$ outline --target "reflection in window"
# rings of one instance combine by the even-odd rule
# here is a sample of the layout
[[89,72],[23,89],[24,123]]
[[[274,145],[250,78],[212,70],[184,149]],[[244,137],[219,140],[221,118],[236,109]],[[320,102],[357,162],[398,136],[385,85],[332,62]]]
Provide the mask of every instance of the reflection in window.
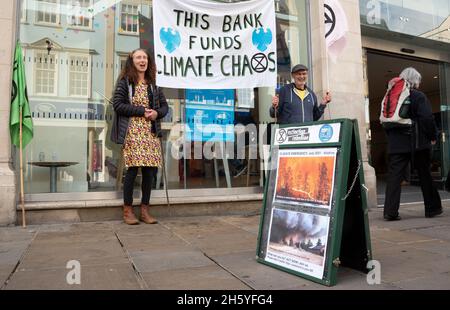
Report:
[[120,23],[122,32],[134,33],[138,34],[138,6],[136,5],[126,4],[122,4],[121,9],[122,7],[121,14],[120,19],[121,19]]
[[59,25],[60,21],[60,16],[59,9],[60,1],[58,0],[37,0],[36,3],[36,12],[37,10],[36,21],[38,23],[42,23]]
[[76,56],[69,56],[69,95],[72,96],[89,97],[89,93],[90,75],[89,77],[90,69],[89,56],[82,56],[78,55]]
[[57,67],[56,58],[54,54],[47,55],[47,52],[37,52],[35,59],[35,93],[39,95],[56,95],[56,77]]
[[92,0],[77,0],[75,1],[73,0],[68,2],[69,10],[70,10],[67,17],[67,21],[69,25],[77,27],[86,28],[92,28],[92,19],[89,9],[92,5]]
[[128,56],[120,56],[120,71],[125,67]]
[[22,0],[21,3],[21,17],[20,21],[22,22],[26,22],[27,20],[27,2],[26,0]]
[[[27,19],[37,23],[20,25],[20,39],[24,46],[25,61],[30,94],[29,101],[35,123],[35,137],[25,151],[25,161],[38,161],[41,153],[46,160],[56,159],[60,161],[77,162],[78,164],[58,170],[57,191],[61,193],[74,192],[121,192],[124,170],[121,146],[113,143],[110,139],[114,114],[111,102],[119,72],[124,66],[130,51],[145,45],[147,38],[144,32],[140,33],[139,12],[148,19],[151,15],[151,1],[125,0],[43,0],[22,0],[26,6]],[[162,120],[163,144],[169,189],[220,188],[227,187],[229,182],[233,188],[261,186],[263,175],[260,168],[270,135],[261,130],[261,135],[236,132],[236,141],[245,135],[245,146],[238,149],[237,144],[230,148],[230,158],[223,160],[218,149],[212,159],[195,159],[194,145],[185,142],[186,101],[184,89],[163,89],[169,105],[169,113]],[[277,36],[279,84],[289,83],[291,77],[290,70],[292,62],[308,64],[306,16],[307,10],[306,0],[276,0]],[[269,115],[273,90],[268,88],[236,90],[234,121],[245,125],[266,124],[273,121]],[[46,193],[50,190],[50,178],[48,169],[27,165],[25,173],[25,190],[27,194]],[[261,158],[249,160],[250,146],[249,141],[260,143]],[[161,189],[164,184],[161,169],[154,185]],[[48,55],[46,40],[52,42],[53,46]],[[220,2],[237,2],[242,0],[220,0]]]
[[450,42],[450,0],[437,0],[427,1],[405,0],[382,0],[378,1],[364,0],[360,0],[360,4],[361,24],[390,31],[398,32],[407,34],[445,42]]

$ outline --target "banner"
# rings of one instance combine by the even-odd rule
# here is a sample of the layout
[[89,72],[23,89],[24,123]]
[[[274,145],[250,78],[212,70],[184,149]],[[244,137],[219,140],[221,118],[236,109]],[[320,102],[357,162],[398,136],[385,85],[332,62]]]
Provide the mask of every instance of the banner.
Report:
[[157,84],[162,87],[189,89],[234,89],[276,86],[277,66],[275,12],[273,0],[254,0],[236,3],[220,3],[202,0],[153,0],[153,9],[155,59],[157,70]]
[[325,14],[326,38],[326,45],[331,59],[336,62],[337,58],[346,46],[346,37],[349,29],[346,15],[344,10],[338,0],[325,0],[324,4]]
[[22,49],[19,41],[17,42],[15,52],[13,71],[12,90],[10,118],[10,129],[11,143],[19,148],[20,144],[20,113],[22,110],[22,140],[23,142],[22,149],[33,139],[33,126],[27,92],[24,63],[23,62]]

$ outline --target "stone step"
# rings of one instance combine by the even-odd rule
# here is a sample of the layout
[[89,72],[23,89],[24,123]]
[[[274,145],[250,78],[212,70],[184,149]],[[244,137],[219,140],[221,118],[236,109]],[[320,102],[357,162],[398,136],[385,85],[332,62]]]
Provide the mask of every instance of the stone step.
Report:
[[[246,194],[244,195],[239,195],[192,197],[176,197],[170,199],[170,206],[168,206],[165,198],[156,198],[151,200],[150,213],[157,218],[212,215],[216,216],[225,215],[238,215],[259,214],[262,208],[263,194]],[[27,225],[34,225],[60,223],[71,223],[122,220],[122,207],[123,201],[120,199],[113,199],[109,200],[70,201],[48,202],[29,202],[25,203],[25,217]],[[17,204],[17,225],[22,225],[22,216],[21,205]],[[135,211],[137,215],[139,212],[139,208],[137,208],[139,202],[137,199]]]

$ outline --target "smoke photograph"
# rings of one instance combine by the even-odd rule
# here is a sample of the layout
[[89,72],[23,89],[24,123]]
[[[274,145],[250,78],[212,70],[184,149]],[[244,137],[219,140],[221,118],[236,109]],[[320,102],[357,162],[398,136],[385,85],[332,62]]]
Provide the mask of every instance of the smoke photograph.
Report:
[[274,197],[274,202],[295,205],[303,205],[315,207],[330,208],[334,184],[335,166],[337,149],[309,149],[311,150],[291,151],[281,151],[279,155],[276,185],[276,189]]
[[323,277],[323,273],[327,249],[327,243],[329,224],[329,217],[324,216],[274,208],[273,210],[269,233],[269,239],[266,257],[267,261],[280,266],[302,273],[321,279]]

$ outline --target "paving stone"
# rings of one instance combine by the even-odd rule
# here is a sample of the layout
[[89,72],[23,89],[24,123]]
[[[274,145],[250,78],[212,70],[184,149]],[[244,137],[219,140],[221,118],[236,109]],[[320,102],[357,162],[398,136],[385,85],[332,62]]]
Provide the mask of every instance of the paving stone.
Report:
[[17,241],[19,242],[14,242],[0,243],[0,267],[4,265],[15,265],[20,259],[24,254],[30,244],[30,241]]
[[[140,288],[159,289],[323,289],[400,289],[407,288],[440,289],[448,287],[447,278],[450,273],[450,263],[449,216],[426,219],[422,216],[423,206],[402,206],[401,211],[405,216],[402,221],[394,223],[382,221],[382,209],[369,213],[372,245],[374,259],[381,261],[382,285],[369,286],[364,273],[341,267],[338,276],[338,285],[330,288],[256,262],[257,235],[259,228],[259,216],[216,216],[173,218],[162,218],[158,225],[145,225],[129,226],[120,221],[108,222],[30,226],[26,228],[0,228],[0,282],[8,278],[31,240],[35,236],[26,255],[6,286],[7,289],[27,288],[32,289],[136,289]],[[68,286],[65,279],[68,271],[65,267],[68,260],[78,259],[82,266],[82,286]],[[133,261],[145,282],[138,277],[132,267]]]
[[28,270],[44,268],[64,268],[69,260],[78,260],[82,266],[97,265],[101,265],[109,263],[113,264],[126,263],[128,262],[128,257],[120,245],[117,241],[106,241],[101,243],[72,244],[70,243],[63,244],[43,245],[39,243],[33,243],[29,249],[26,255],[23,259],[19,267],[21,269]]
[[450,261],[447,256],[416,249],[410,246],[398,246],[382,249],[374,252],[374,259],[380,261],[381,265],[381,274],[383,283],[392,283],[423,277],[431,273],[439,273],[450,272]]
[[142,235],[151,236],[168,236],[174,234],[161,224],[155,224],[151,225],[142,223],[138,225],[128,225],[124,223],[118,223],[113,225],[114,231],[121,236],[144,236]]
[[29,228],[15,227],[3,227],[1,228],[0,229],[0,245],[5,242],[10,242],[29,241],[33,238],[36,233],[36,230],[32,228],[28,227]]
[[164,224],[174,232],[183,236],[191,235],[192,236],[205,234],[208,235],[218,235],[232,231],[240,231],[241,229],[235,226],[220,220],[220,217],[214,218],[208,217],[204,219],[198,218],[192,218],[184,219],[184,221],[178,219],[169,221],[164,221]]
[[18,270],[7,284],[6,289],[11,290],[23,289],[40,290],[69,290],[92,289],[100,289],[104,290],[117,289],[140,289],[141,286],[133,269],[127,264],[120,264],[116,265],[109,265],[85,267],[81,267],[81,285],[69,285],[66,279],[69,269],[61,268],[39,269],[22,271]]
[[412,216],[408,214],[400,214],[403,220],[397,221],[383,221],[382,226],[393,230],[397,230],[401,231],[417,229],[422,228],[431,228],[436,226],[440,226],[444,223],[438,218],[424,218],[424,216]]
[[414,290],[427,290],[431,289],[436,290],[450,290],[450,273],[445,273],[443,274],[435,274],[429,275],[422,277],[409,280],[401,281],[393,283],[399,287],[403,289]]
[[15,265],[15,264],[13,265],[4,265],[0,266],[0,288],[4,285],[8,278],[12,273],[14,271]]
[[369,285],[367,281],[367,275],[359,271],[347,268],[341,268],[338,273],[337,278],[337,285],[329,287],[317,283],[311,282],[310,285],[298,288],[299,287],[289,288],[292,289],[320,290],[399,290],[399,288],[392,284],[386,283],[382,283],[373,285]]
[[276,290],[287,289],[293,287],[299,287],[303,285],[310,285],[310,282],[296,276],[269,266],[259,263],[256,259],[255,251],[246,251],[230,254],[213,256],[213,259],[229,271],[236,275],[252,288],[258,290]]
[[223,217],[221,220],[227,223],[237,227],[241,229],[254,234],[258,234],[259,232],[259,226],[260,216],[240,217],[233,216],[229,216],[227,217]]
[[117,239],[112,230],[97,230],[90,228],[83,229],[71,229],[64,231],[39,231],[35,238],[33,242],[38,243],[44,245],[50,244],[85,243],[100,243],[106,241],[116,241]]
[[410,231],[406,232],[389,229],[384,230],[377,230],[371,232],[371,236],[375,239],[388,242],[392,242],[398,244],[405,243],[420,242],[429,241],[435,239],[435,238],[423,234],[416,231],[412,232]]
[[200,239],[189,239],[190,243],[194,245],[200,249],[208,255],[213,256],[230,253],[246,251],[256,251],[257,243],[257,237],[248,233],[244,234],[240,233],[228,233],[227,235],[215,236],[210,237],[212,238]]
[[185,250],[181,251],[172,250],[156,251],[137,254],[132,255],[131,258],[139,272],[152,272],[185,268],[199,267],[203,266],[216,265],[213,261],[206,257],[202,252],[197,251],[190,249],[192,250]]
[[434,227],[422,229],[415,230],[414,232],[426,236],[431,239],[440,239],[448,241],[450,241],[450,226],[444,226],[442,227]]
[[429,252],[438,254],[445,255],[450,258],[450,242],[442,240],[431,240],[433,241],[419,242],[414,243],[408,245],[416,249],[423,250]]
[[143,273],[142,276],[150,289],[175,290],[245,290],[250,288],[235,277],[218,266],[201,266],[203,267],[187,268],[155,272]]
[[121,242],[129,253],[149,252],[150,253],[155,251],[166,250],[170,250],[177,251],[185,249],[192,249],[193,246],[189,245],[188,243],[177,237],[172,235],[158,237],[145,235],[139,236],[130,235],[126,236],[119,235],[120,240]]
[[378,239],[371,236],[371,244],[372,250],[373,252],[378,250],[381,249],[392,247],[397,245],[396,243]]

